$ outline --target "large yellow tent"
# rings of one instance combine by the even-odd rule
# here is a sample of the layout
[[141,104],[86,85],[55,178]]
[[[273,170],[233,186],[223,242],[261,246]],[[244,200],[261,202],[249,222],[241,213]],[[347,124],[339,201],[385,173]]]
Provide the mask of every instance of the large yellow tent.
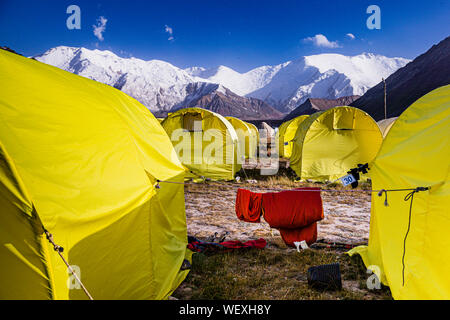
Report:
[[254,134],[249,124],[235,117],[228,116],[224,118],[226,118],[231,124],[235,130],[237,134],[239,141],[239,153],[238,157],[246,159],[253,158],[256,151],[254,148],[255,147]]
[[397,117],[393,117],[393,118],[384,119],[377,122],[378,125],[382,133],[383,137],[384,138],[385,138],[391,128],[394,124],[397,119]]
[[191,172],[186,177],[197,178],[209,178],[215,180],[233,180],[235,175],[241,168],[242,159],[238,158],[239,139],[235,130],[230,122],[221,115],[205,109],[199,108],[185,108],[169,114],[168,116],[161,124],[171,139],[177,153],[181,161]]
[[413,199],[404,197],[412,191],[387,192],[388,207],[384,205],[385,195],[378,197],[375,193],[372,197],[372,207],[370,227],[369,245],[353,249],[349,254],[360,253],[367,267],[377,272],[383,283],[389,286],[395,299],[450,299],[450,279],[448,275],[450,268],[450,154],[450,84],[429,93],[418,100],[402,113],[384,141],[377,157],[369,166],[373,189],[414,189],[418,187],[430,188],[429,190],[415,193]]
[[369,162],[374,159],[382,143],[382,135],[376,122],[365,112],[359,109],[347,106],[332,108],[326,111],[313,114],[301,123],[293,140],[293,149],[289,164],[301,179],[311,179],[319,181],[334,180],[346,174],[348,170],[362,164]]
[[289,158],[292,153],[292,140],[295,136],[296,133],[299,126],[303,121],[309,117],[309,115],[302,115],[295,118],[285,122],[280,125],[278,132],[279,156]]
[[63,255],[94,299],[166,299],[186,275],[188,271],[180,271],[186,255],[187,238],[183,184],[161,183],[160,190],[155,187],[157,180],[183,182],[185,169],[179,161],[167,135],[156,119],[143,105],[115,88],[75,75],[31,59],[0,50],[0,201],[0,299],[88,299],[83,291],[68,272],[68,268],[44,235],[44,228],[53,235],[54,242],[64,248]]

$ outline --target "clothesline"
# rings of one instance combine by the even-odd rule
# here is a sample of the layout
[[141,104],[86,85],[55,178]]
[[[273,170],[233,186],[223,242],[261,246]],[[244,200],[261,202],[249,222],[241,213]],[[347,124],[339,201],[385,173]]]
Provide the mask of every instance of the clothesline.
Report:
[[[412,191],[416,191],[416,192],[428,190],[430,188],[426,187],[394,189],[365,190],[359,189],[324,189],[320,188],[316,190],[292,189],[270,188],[262,187],[258,187],[258,189],[268,191],[285,191],[287,190],[297,192],[350,192],[373,193],[377,193],[380,197],[384,192],[387,196],[387,192]],[[226,186],[230,188],[241,188],[244,186],[236,186],[228,183],[224,183],[217,181],[213,183],[199,183],[187,182],[165,181],[157,180],[157,189],[160,183],[184,184],[185,185],[202,185],[200,184],[211,186]]]

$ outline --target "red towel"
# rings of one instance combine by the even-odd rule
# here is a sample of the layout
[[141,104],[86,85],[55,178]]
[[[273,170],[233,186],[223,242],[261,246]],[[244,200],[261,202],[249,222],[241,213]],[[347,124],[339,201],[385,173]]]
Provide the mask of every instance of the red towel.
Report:
[[248,190],[242,189],[238,189],[236,198],[235,209],[237,217],[241,220],[248,222],[260,222],[260,217],[262,213],[262,193],[254,193]]
[[[272,228],[283,228],[294,229],[308,226],[315,222],[323,219],[323,208],[320,190],[320,188],[303,188],[273,193],[264,193],[262,196],[263,209],[264,213],[264,218]],[[311,192],[305,191],[294,191],[297,190],[311,190]]]
[[294,242],[306,241],[307,244],[310,245],[317,241],[317,221],[308,226],[300,228],[295,229],[279,228],[280,233],[283,240],[287,245],[294,247]]

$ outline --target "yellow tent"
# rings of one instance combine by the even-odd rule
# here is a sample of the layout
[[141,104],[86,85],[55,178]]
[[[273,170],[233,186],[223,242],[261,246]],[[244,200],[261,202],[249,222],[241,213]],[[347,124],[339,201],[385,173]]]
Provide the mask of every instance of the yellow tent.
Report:
[[392,118],[384,119],[377,122],[378,125],[382,133],[384,139],[397,119],[399,117],[394,117]]
[[382,142],[382,136],[377,124],[368,114],[357,108],[344,106],[332,108],[326,111],[313,114],[301,123],[293,140],[293,149],[289,164],[301,179],[312,179],[320,181],[337,179],[345,174],[350,169],[373,160],[377,153]]
[[257,128],[254,124],[247,122],[246,123],[249,127],[251,131],[250,150],[251,150],[250,157],[251,158],[256,158],[257,156],[257,149],[260,141],[259,132]]
[[157,119],[160,123],[166,118],[157,118]]
[[422,187],[430,187],[428,191],[415,193],[413,199],[404,199],[410,191],[387,192],[388,207],[384,205],[385,195],[378,197],[375,193],[372,198],[372,206],[369,243],[368,247],[357,247],[348,253],[359,253],[367,266],[376,271],[384,284],[389,286],[395,299],[450,299],[450,279],[448,275],[450,268],[450,163],[450,141],[449,137],[450,119],[450,84],[429,93],[418,100],[402,113],[384,141],[379,153],[373,162],[369,164],[373,189],[404,189]]
[[199,108],[185,108],[172,113],[162,122],[162,125],[171,139],[177,153],[181,161],[190,171],[188,177],[197,178],[201,177],[210,178],[216,180],[233,180],[235,173],[239,171],[241,167],[242,159],[238,158],[239,139],[231,123],[221,115],[205,109]]
[[299,126],[303,121],[309,117],[309,115],[302,115],[300,116],[285,122],[280,125],[278,133],[279,156],[289,158],[292,153],[292,140],[295,136],[296,133]]
[[246,159],[253,158],[255,154],[256,150],[253,148],[255,147],[254,134],[249,124],[239,119],[234,117],[229,116],[225,117],[231,124],[235,130],[237,134],[239,141],[239,152],[238,157],[242,160],[242,156]]
[[0,50],[0,198],[0,299],[88,299],[44,235],[44,228],[52,234],[55,242],[64,248],[62,254],[78,275],[94,299],[166,299],[188,273],[180,270],[186,254],[187,238],[183,185],[162,183],[160,189],[155,189],[156,179],[183,182],[184,169],[178,159],[167,135],[154,116],[142,105],[117,89],[64,71],[31,59]]

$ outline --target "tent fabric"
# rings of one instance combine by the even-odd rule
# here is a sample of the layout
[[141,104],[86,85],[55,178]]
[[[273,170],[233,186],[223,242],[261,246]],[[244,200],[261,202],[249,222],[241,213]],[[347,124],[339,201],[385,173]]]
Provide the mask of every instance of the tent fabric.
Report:
[[383,138],[385,138],[391,128],[394,124],[398,117],[394,117],[392,118],[384,119],[377,122],[381,132],[382,132]]
[[293,141],[293,146],[290,164],[292,168],[301,179],[310,179],[318,181],[335,180],[346,174],[348,170],[360,164],[368,163],[374,159],[382,143],[382,135],[376,122],[365,112],[359,109],[347,106],[332,108],[326,111],[313,114],[303,121],[298,128]]
[[[450,279],[447,274],[450,267],[450,238],[448,232],[450,228],[450,141],[449,137],[450,119],[450,84],[432,91],[415,102],[400,115],[384,141],[379,153],[373,162],[369,164],[373,189],[398,189],[424,187],[431,187],[428,191],[416,193],[414,197],[410,221],[409,219],[410,201],[403,201],[408,192],[388,192],[388,206],[384,206],[384,197],[372,196],[372,206],[369,241],[368,246],[357,247],[348,254],[360,254],[366,266],[376,272],[383,283],[389,286],[395,299],[450,299]],[[409,221],[410,229],[407,237],[405,251],[403,247]],[[405,282],[403,286],[403,253],[405,263],[404,276]]]
[[183,184],[166,184],[159,189],[155,188],[156,180],[183,182],[185,169],[179,161],[167,135],[155,117],[141,104],[117,89],[15,54],[0,50],[0,153],[0,299],[88,299],[83,291],[67,286],[70,279],[67,267],[44,236],[44,227],[52,234],[55,242],[64,248],[63,255],[79,274],[81,280],[94,299],[166,299],[189,272],[179,270],[184,260],[188,256]]
[[[183,165],[189,169],[190,173],[186,176],[190,178],[196,178],[203,177],[215,180],[233,180],[235,175],[241,168],[242,160],[238,158],[239,139],[235,130],[230,122],[221,115],[205,109],[199,108],[185,108],[169,114],[168,116],[161,124],[170,138]],[[190,128],[189,125],[197,125],[199,128]]]
[[259,132],[257,128],[254,124],[247,122],[245,122],[249,128],[251,132],[250,147],[249,145],[250,151],[250,159],[258,158],[257,157],[257,152],[260,139]]
[[256,151],[254,150],[255,142],[251,140],[255,138],[252,131],[247,123],[239,119],[234,117],[229,116],[225,117],[231,124],[235,130],[238,137],[239,146],[238,151],[238,159],[243,159],[241,160],[250,159],[254,155]]
[[279,153],[280,157],[290,158],[292,151],[292,139],[294,138],[297,131],[298,127],[303,121],[309,117],[309,115],[302,115],[300,116],[285,122],[281,124],[278,131],[278,135]]

